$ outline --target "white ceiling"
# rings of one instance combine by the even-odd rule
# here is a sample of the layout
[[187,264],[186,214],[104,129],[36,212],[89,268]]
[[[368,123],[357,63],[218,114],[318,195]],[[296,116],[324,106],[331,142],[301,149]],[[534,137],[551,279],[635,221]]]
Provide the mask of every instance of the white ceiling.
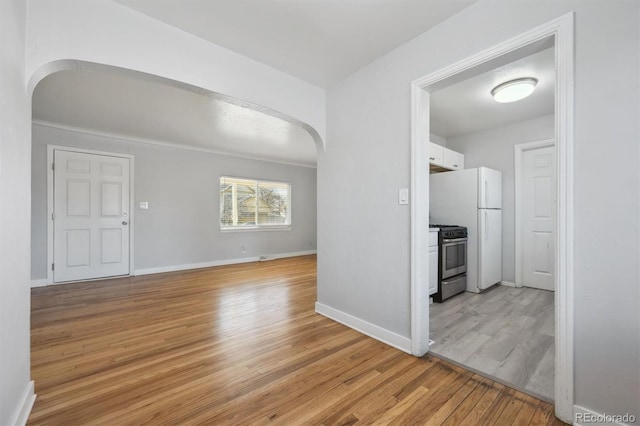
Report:
[[[555,68],[554,48],[548,48],[539,52],[431,93],[431,133],[446,138],[450,138],[554,113]],[[499,103],[494,101],[490,92],[498,84],[521,77],[533,77],[539,80],[533,95],[520,101],[512,103]]]
[[33,117],[34,121],[114,135],[126,138],[170,144],[180,144],[222,153],[313,167],[316,165],[316,145],[310,134],[301,127],[277,117],[246,107],[223,101],[212,96],[122,74],[104,72],[62,71],[48,76],[36,87],[33,97]]
[[477,0],[212,0],[114,0],[156,19],[263,63],[318,86],[327,87],[400,45],[412,39],[464,9]]

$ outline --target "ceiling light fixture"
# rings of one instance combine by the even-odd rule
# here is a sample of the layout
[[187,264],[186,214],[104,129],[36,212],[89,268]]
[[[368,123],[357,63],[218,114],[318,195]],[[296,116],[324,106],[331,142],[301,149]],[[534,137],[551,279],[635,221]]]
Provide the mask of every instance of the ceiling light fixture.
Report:
[[525,98],[532,94],[538,81],[536,78],[520,78],[514,80],[508,81],[497,86],[491,91],[491,93],[495,101],[501,103],[508,103],[517,101]]

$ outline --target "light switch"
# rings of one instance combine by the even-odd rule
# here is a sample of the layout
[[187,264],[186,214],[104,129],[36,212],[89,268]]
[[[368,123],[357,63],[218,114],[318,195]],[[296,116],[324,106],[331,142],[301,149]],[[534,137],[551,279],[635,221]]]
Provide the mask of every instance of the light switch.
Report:
[[139,208],[142,209],[149,209],[149,203],[145,201],[141,201],[140,203],[139,201]]
[[400,188],[399,191],[399,203],[400,205],[404,205],[408,204],[408,196],[409,198],[408,188]]

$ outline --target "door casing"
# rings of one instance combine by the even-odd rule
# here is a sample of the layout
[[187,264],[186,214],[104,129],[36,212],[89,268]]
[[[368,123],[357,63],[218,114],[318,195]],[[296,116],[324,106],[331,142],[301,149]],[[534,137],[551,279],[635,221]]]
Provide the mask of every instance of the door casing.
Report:
[[411,200],[411,298],[410,302],[411,350],[413,355],[422,357],[429,349],[429,307],[428,284],[429,269],[428,256],[429,170],[428,156],[430,97],[429,91],[446,80],[462,76],[474,69],[506,55],[553,37],[556,57],[555,125],[557,187],[556,225],[555,328],[555,416],[569,424],[573,419],[574,401],[574,241],[573,187],[574,177],[573,157],[574,143],[574,48],[575,15],[570,12],[510,39],[411,82]]

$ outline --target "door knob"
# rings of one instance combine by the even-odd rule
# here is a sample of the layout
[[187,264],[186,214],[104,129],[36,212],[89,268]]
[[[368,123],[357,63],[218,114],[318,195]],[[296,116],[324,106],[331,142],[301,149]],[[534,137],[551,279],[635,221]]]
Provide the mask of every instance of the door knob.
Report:
[[126,221],[122,221],[122,225],[126,225],[129,223]]

